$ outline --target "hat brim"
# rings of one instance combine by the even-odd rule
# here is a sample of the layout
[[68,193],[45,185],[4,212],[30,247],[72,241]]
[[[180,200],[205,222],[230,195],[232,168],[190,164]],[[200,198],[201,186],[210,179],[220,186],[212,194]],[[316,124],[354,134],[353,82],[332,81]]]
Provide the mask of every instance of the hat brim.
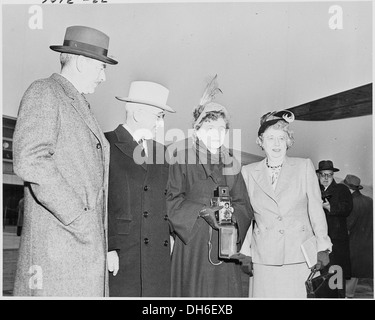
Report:
[[336,172],[341,171],[339,169],[335,168],[329,168],[325,169],[320,169],[316,170],[316,174],[317,173],[321,171],[330,170],[334,172]]
[[344,181],[341,182],[348,187],[350,189],[355,190],[359,190],[363,189],[363,186],[361,185],[356,186],[354,185],[349,184]]
[[116,100],[117,98],[118,100],[130,103],[134,103],[147,105],[162,109],[172,113],[174,113],[177,112],[167,105],[163,104],[159,104],[145,100],[131,99],[133,98],[125,97],[120,97],[116,96]]
[[72,54],[81,55],[94,59],[98,60],[102,62],[114,65],[118,63],[119,62],[115,60],[106,56],[93,53],[92,52],[80,49],[77,49],[67,46],[52,45],[50,48],[51,50],[62,53],[67,53]]

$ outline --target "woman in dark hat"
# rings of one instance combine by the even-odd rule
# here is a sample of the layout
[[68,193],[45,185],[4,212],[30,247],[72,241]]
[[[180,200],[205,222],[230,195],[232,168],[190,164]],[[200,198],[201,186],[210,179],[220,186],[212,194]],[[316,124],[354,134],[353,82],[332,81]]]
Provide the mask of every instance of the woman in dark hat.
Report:
[[184,148],[179,148],[175,158],[177,162],[170,166],[167,194],[167,208],[169,218],[176,236],[172,257],[172,296],[183,297],[241,297],[243,294],[240,265],[237,261],[219,258],[219,227],[214,213],[220,208],[211,205],[211,200],[219,186],[227,186],[231,197],[231,209],[236,230],[235,235],[238,231],[238,250],[244,238],[252,218],[252,212],[243,179],[240,170],[240,165],[223,145],[229,124],[229,117],[226,107],[211,101],[218,90],[215,77],[208,86],[198,106],[193,112],[194,138],[182,141]]
[[[328,227],[328,234],[330,237],[333,244],[333,248],[330,255],[331,265],[339,265],[343,270],[344,279],[350,279],[351,271],[349,245],[349,239],[347,225],[347,217],[349,216],[353,206],[352,199],[349,189],[343,184],[337,184],[334,178],[334,172],[338,172],[340,170],[334,167],[332,160],[323,160],[319,162],[318,168],[316,171],[318,175],[323,203],[323,208],[326,216]],[[340,297],[345,298],[345,289],[339,290]],[[345,287],[345,281],[343,281],[344,285]]]
[[305,282],[310,272],[300,245],[315,235],[318,253],[317,258],[317,268],[327,265],[329,261],[328,253],[331,249],[331,242],[327,234],[327,225],[322,207],[319,188],[311,159],[293,158],[286,155],[288,149],[292,146],[294,140],[288,124],[294,120],[294,115],[290,111],[284,110],[277,112],[270,112],[261,117],[260,126],[256,143],[263,149],[266,155],[264,160],[243,167],[242,172],[254,212],[255,224],[251,236],[249,253],[252,257],[253,267],[253,291],[250,296],[258,298],[306,298]]
[[348,174],[342,182],[349,188],[352,195],[353,203],[353,208],[347,220],[347,224],[349,236],[351,271],[351,279],[346,282],[346,297],[350,298],[354,298],[355,291],[359,278],[368,278],[373,279],[373,199],[361,193],[360,190],[364,188],[361,184],[361,180],[357,176]]

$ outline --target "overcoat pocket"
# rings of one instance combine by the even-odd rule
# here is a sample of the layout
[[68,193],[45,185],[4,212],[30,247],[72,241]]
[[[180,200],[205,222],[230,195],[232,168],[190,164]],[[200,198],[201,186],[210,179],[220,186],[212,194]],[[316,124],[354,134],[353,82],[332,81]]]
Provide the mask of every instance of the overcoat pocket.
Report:
[[124,219],[118,218],[116,219],[117,225],[117,231],[119,235],[128,235],[130,230],[130,226],[132,221],[131,219]]

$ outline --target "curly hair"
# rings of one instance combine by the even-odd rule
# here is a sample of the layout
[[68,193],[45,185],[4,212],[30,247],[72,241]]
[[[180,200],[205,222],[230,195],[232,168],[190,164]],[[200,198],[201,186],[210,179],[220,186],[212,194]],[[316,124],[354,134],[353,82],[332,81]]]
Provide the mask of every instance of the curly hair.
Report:
[[267,127],[266,131],[259,136],[258,136],[256,140],[256,144],[260,146],[263,151],[263,137],[265,132],[270,128],[277,129],[275,130],[280,130],[284,131],[287,135],[287,139],[286,143],[287,145],[287,149],[288,149],[293,145],[295,140],[293,134],[293,130],[292,132],[289,128],[289,123],[283,120],[280,120],[268,128]]

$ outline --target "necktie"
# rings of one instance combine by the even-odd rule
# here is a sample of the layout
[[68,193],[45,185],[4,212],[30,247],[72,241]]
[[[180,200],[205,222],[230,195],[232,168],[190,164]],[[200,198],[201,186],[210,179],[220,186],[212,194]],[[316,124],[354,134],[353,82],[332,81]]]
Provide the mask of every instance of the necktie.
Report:
[[142,138],[143,139],[138,140],[138,144],[142,147],[142,155],[143,157],[145,153],[146,157],[148,155],[147,148],[147,142],[146,140]]

